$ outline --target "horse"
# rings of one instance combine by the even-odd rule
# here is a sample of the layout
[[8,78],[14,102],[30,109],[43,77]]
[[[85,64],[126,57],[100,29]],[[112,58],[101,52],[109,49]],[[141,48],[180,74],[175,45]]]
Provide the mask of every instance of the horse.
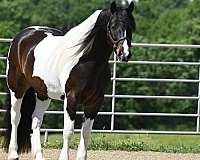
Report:
[[69,143],[74,130],[74,125],[77,107],[79,103],[84,104],[84,112],[82,125],[80,142],[77,153],[77,160],[83,160],[87,159],[87,149],[94,120],[98,113],[104,99],[104,94],[111,77],[108,60],[113,50],[118,60],[125,63],[130,59],[131,55],[130,51],[132,35],[134,33],[136,26],[132,13],[134,9],[134,4],[132,1],[126,8],[118,7],[115,2],[112,2],[109,9],[97,10],[84,21],[70,30],[65,34],[61,31],[53,28],[36,26],[26,28],[19,33],[12,41],[9,51],[7,63],[7,83],[9,90],[10,99],[7,111],[7,119],[8,126],[6,130],[3,146],[8,151],[8,160],[15,160],[19,158],[19,154],[31,151],[35,160],[44,160],[40,139],[40,129],[42,124],[44,112],[48,109],[51,99],[64,100],[64,118],[63,141],[63,146],[58,160],[69,160]]

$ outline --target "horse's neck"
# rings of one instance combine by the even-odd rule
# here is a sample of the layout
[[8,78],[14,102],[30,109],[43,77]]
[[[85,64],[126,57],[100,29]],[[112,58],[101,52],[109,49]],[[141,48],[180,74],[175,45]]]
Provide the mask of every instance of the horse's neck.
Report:
[[98,45],[95,45],[96,49],[95,47],[95,51],[94,53],[96,54],[97,60],[104,62],[109,60],[109,58],[112,52],[112,48],[111,45],[108,44],[107,37],[107,33],[105,33],[107,31],[104,31],[104,33],[103,32],[98,35],[98,37],[96,37],[96,42],[93,42],[97,44]]
[[105,11],[103,11],[99,21],[101,23],[103,20],[103,24],[101,24],[102,26],[100,30],[95,37],[96,37],[94,43],[93,55],[94,53],[96,58],[97,56],[97,61],[104,63],[107,61],[107,63],[112,52],[112,48],[113,49],[111,44],[109,44],[107,34],[107,24],[109,20],[111,15],[110,14],[107,10]]
[[110,44],[108,44],[107,38],[107,34],[105,29],[103,29],[96,34],[98,35],[95,35],[95,37],[91,51],[87,54],[82,57],[81,56],[81,61],[83,62],[90,61],[94,61],[98,64],[100,65],[103,64],[107,63],[112,52],[112,48]]
[[106,65],[107,66],[110,56],[112,52],[112,48],[108,43],[106,39],[106,34],[102,32],[97,35],[96,36],[93,45],[93,47],[90,52],[86,55],[84,55],[81,57],[79,62],[81,63],[90,62],[95,62],[92,64],[96,64],[94,66],[98,68],[101,68]]

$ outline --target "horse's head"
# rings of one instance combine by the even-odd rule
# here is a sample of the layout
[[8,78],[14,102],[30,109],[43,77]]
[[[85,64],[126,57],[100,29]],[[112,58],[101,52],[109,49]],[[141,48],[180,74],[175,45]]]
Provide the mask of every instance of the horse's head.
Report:
[[111,16],[107,25],[107,30],[108,40],[112,43],[114,52],[116,53],[118,60],[125,62],[126,62],[130,59],[131,55],[130,50],[131,44],[132,34],[135,29],[135,23],[134,18],[132,15],[132,13],[134,9],[134,4],[132,1],[130,4],[127,8],[124,9],[120,8],[117,7],[115,2],[113,2],[110,8]]

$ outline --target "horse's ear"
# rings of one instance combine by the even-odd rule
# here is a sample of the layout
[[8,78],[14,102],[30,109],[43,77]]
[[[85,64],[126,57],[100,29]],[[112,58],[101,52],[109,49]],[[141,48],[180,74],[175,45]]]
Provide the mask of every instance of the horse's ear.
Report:
[[133,0],[128,7],[127,10],[129,13],[132,13],[135,7]]
[[113,15],[114,13],[117,9],[116,2],[114,0],[111,4],[110,9],[110,10]]

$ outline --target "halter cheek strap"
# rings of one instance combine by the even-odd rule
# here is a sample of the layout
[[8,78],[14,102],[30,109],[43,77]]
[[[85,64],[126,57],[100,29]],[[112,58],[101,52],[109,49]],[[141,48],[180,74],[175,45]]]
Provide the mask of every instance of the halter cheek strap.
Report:
[[107,25],[107,36],[113,44],[117,45],[120,41],[124,41],[125,40],[129,41],[128,37],[125,37],[125,36],[118,38],[120,39],[114,40],[114,38],[112,36],[111,31],[109,27],[111,19],[112,16],[111,15]]

